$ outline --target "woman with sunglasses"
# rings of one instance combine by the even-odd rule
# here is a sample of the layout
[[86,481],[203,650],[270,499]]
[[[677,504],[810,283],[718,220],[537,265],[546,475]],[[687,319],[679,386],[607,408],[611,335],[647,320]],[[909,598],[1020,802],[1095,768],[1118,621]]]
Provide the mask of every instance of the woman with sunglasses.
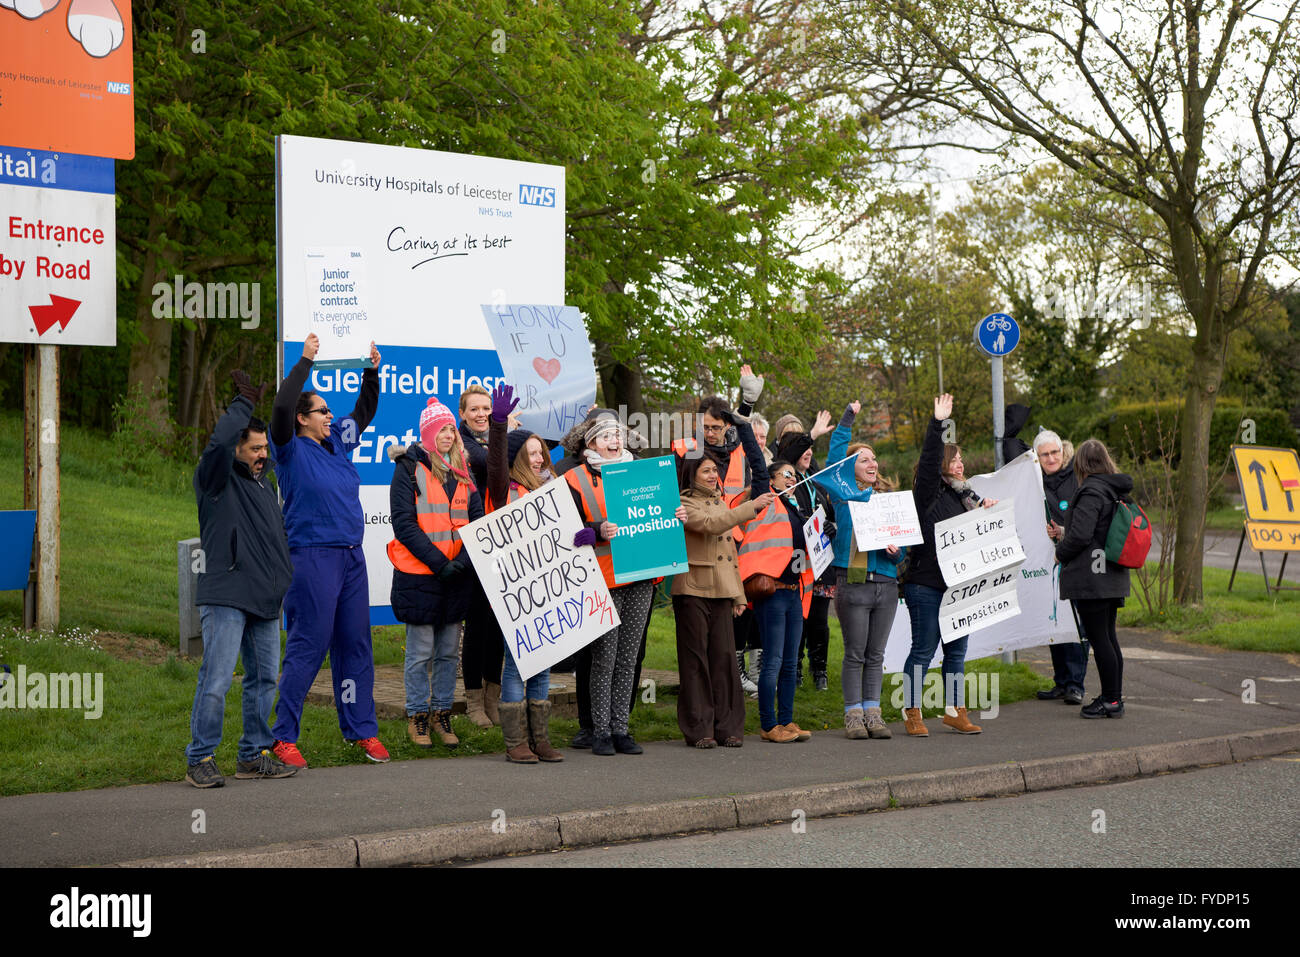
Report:
[[273,405],[270,436],[284,502],[284,517],[294,576],[284,600],[287,639],[279,687],[274,753],[284,763],[301,768],[308,766],[296,745],[304,700],[328,652],[339,724],[345,739],[361,747],[369,761],[386,763],[390,756],[379,739],[373,696],[374,672],[369,615],[368,578],[361,546],[365,522],[359,499],[360,476],[350,458],[375,413],[379,394],[379,352],[371,342],[370,366],[365,369],[356,406],[346,417],[336,420],[324,399],[312,390],[303,391],[319,347],[318,336],[308,335],[301,357],[280,386]]

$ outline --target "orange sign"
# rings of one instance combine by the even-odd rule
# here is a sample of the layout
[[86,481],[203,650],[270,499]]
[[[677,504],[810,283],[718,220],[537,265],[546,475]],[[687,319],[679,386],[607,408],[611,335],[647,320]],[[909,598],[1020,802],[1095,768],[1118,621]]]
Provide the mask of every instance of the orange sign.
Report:
[[134,99],[130,0],[0,0],[0,140],[7,146],[125,159],[134,158]]

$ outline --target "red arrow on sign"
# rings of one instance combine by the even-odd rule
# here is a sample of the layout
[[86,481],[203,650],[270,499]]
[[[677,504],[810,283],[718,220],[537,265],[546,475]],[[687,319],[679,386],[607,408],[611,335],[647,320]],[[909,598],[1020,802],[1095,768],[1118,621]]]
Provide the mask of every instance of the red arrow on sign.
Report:
[[80,305],[81,301],[50,294],[50,304],[28,307],[39,336],[43,334],[57,323],[66,330],[72,316]]

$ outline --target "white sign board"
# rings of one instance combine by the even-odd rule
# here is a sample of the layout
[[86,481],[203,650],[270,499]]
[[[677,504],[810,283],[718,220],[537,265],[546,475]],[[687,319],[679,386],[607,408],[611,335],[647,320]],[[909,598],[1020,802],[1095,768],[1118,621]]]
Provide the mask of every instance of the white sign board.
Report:
[[[1042,474],[1031,451],[1027,451],[996,472],[971,477],[969,481],[979,495],[999,500],[1014,500],[1016,521],[1020,541],[1026,557],[1024,563],[1015,570],[1017,602],[1021,614],[1005,620],[997,627],[971,631],[966,654],[967,661],[1021,648],[1079,640],[1070,603],[1058,598],[1054,545],[1047,536],[1044,516]],[[885,654],[884,669],[887,673],[900,673],[911,648],[911,623],[908,608],[900,606],[894,620]],[[935,667],[943,654],[940,647],[931,662]]]
[[945,582],[951,586],[1024,561],[1025,556],[1017,534],[1013,500],[1003,500],[989,508],[978,508],[953,518],[936,523],[934,528],[936,557]]
[[806,550],[815,579],[819,578],[830,564],[833,558],[833,550],[831,542],[824,532],[825,514],[822,506],[820,504],[803,527]]
[[[380,396],[375,417],[351,457],[360,475],[372,625],[390,623],[391,566],[385,548],[393,536],[388,502],[393,466],[386,449],[418,440],[419,415],[433,395],[457,413],[459,396],[468,384],[493,389],[502,372],[481,308],[483,303],[564,302],[565,168],[486,157],[298,136],[277,137],[277,255],[280,337],[284,347],[282,373],[299,359],[304,338],[314,330],[325,344],[327,337],[312,323],[312,313],[331,310],[364,349],[374,340],[381,353]],[[324,361],[316,363],[308,382],[339,416],[353,409],[360,389],[361,369],[332,368]],[[347,251],[346,261],[361,260],[364,270],[332,281],[356,288],[323,290],[305,274],[310,251]],[[364,309],[369,331],[362,334],[352,314]],[[321,305],[320,298],[351,299],[358,302]],[[340,351],[356,354],[356,342]]]
[[557,477],[536,490],[460,529],[460,536],[483,586],[523,681],[587,645],[621,623],[591,546],[574,547],[574,535],[584,527],[566,480]]
[[1017,594],[1018,570],[1018,566],[988,573],[976,579],[954,585],[946,591],[940,607],[940,640],[947,641],[1019,615],[1020,611]]
[[906,491],[889,493],[873,493],[869,500],[863,502],[853,501],[848,502],[853,523],[853,532],[858,551],[865,552],[884,548],[891,544],[900,547],[923,542],[923,534],[912,493]]
[[360,249],[349,247],[310,247],[304,252],[310,331],[318,336],[321,344],[313,368],[362,368],[367,365],[372,338],[371,317],[373,313],[367,279],[365,253]]
[[116,345],[116,258],[113,162],[107,158],[70,156],[0,147],[0,341],[63,345]]

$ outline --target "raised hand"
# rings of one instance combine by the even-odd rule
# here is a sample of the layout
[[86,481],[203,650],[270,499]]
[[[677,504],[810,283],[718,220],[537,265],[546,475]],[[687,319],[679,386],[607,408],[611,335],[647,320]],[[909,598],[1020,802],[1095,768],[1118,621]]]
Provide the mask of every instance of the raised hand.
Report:
[[953,398],[951,394],[944,394],[934,399],[934,418],[938,421],[942,422],[950,417],[953,409]]
[[303,357],[313,361],[319,350],[319,338],[315,333],[311,333],[307,337],[304,343],[303,350]]
[[253,385],[248,375],[243,370],[233,370],[231,375],[235,388],[240,396],[248,399],[252,405],[256,407],[269,387],[269,384],[263,384],[259,387]]
[[492,409],[491,413],[494,420],[498,422],[506,422],[509,418],[511,413],[518,404],[519,400],[514,397],[514,391],[512,386],[502,383],[498,383],[491,394]]
[[743,403],[750,405],[755,405],[762,393],[764,382],[763,377],[754,374],[749,364],[743,364],[740,371],[740,385]]
[[855,416],[860,413],[861,409],[861,401],[856,400],[848,404],[848,408],[853,412]]
[[833,430],[830,424],[831,418],[830,410],[821,410],[818,413],[809,434],[814,441],[823,435],[830,433]]
[[373,340],[370,344],[370,351],[369,356],[372,368],[378,370],[381,356]]

